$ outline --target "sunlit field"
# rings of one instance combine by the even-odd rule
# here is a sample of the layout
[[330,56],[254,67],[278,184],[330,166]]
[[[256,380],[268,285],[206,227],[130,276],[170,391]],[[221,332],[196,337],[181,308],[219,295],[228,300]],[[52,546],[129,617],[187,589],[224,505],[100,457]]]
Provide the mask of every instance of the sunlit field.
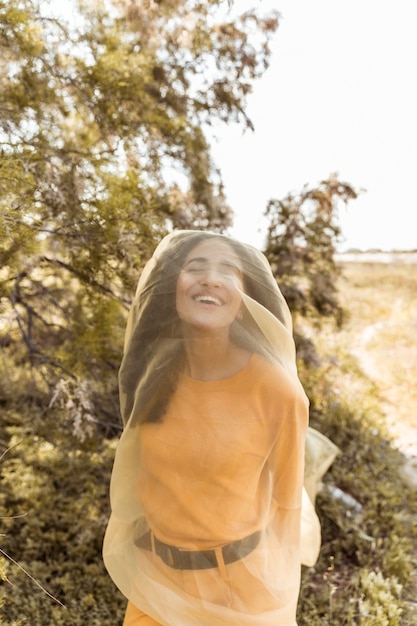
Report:
[[[319,374],[309,394],[317,400],[325,377],[335,400],[319,407],[318,427],[340,445],[340,453],[325,479],[326,485],[319,497],[319,508],[322,518],[323,541],[321,557],[316,567],[304,574],[298,622],[300,626],[414,626],[417,606],[417,558],[415,524],[417,477],[417,391],[416,387],[417,357],[415,343],[417,324],[417,254],[407,259],[361,256],[340,261],[342,273],[339,283],[340,300],[347,314],[343,327],[338,331],[331,324],[314,333],[324,359],[325,375]],[[328,495],[328,487],[336,486],[365,506],[362,516],[355,520],[355,514]]]
[[340,292],[344,306],[350,313],[350,318],[340,338],[349,344],[354,355],[358,357],[361,367],[377,386],[382,407],[391,430],[397,439],[397,444],[403,452],[417,457],[417,351],[416,347],[417,325],[417,253],[406,259],[410,262],[395,261],[395,255],[390,256],[394,259],[388,263],[354,262],[342,263],[343,277],[340,282]]

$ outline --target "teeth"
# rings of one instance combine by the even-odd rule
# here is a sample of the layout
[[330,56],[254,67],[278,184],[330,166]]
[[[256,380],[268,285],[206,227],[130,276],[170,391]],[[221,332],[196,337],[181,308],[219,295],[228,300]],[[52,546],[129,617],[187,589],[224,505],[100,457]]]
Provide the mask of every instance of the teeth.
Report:
[[211,303],[220,306],[221,304],[221,302],[217,299],[211,296],[206,295],[204,296],[198,296],[194,299],[197,301],[200,302]]

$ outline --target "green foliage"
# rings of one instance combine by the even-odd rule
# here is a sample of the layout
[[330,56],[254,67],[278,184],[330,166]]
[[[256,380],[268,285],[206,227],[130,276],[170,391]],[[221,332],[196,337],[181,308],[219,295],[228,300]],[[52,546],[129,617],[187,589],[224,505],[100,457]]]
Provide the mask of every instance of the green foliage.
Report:
[[[26,404],[10,408],[5,412],[0,439],[14,445],[3,458],[1,488],[3,500],[2,538],[0,546],[20,567],[5,558],[2,565],[7,579],[1,586],[0,622],[6,624],[71,624],[84,626],[87,614],[90,624],[121,624],[125,603],[106,573],[101,558],[101,546],[108,515],[108,485],[115,448],[115,441],[105,439],[98,443],[90,438],[83,444],[69,432],[53,426],[55,413],[49,415],[34,405]],[[39,434],[38,422],[43,422],[43,434]],[[25,411],[29,411],[33,420],[28,421]]]
[[335,175],[313,187],[305,186],[299,194],[288,194],[283,200],[271,199],[265,212],[269,222],[266,251],[267,256],[279,281],[280,286],[293,314],[318,321],[330,316],[341,322],[343,315],[343,311],[337,299],[337,288],[338,268],[334,258],[337,244],[340,239],[341,233],[338,221],[338,207],[341,201],[345,203],[357,197],[357,192],[347,183],[339,181]]
[[401,595],[402,587],[395,578],[384,578],[380,572],[369,571],[362,571],[360,578],[360,588],[363,595],[360,601],[360,605],[361,623],[367,626],[397,626],[401,623],[400,619],[402,614],[402,610],[398,605],[398,600]]
[[110,331],[124,326],[125,309],[130,302],[140,268],[162,236],[174,227],[224,229],[230,225],[231,213],[223,195],[221,178],[212,161],[206,133],[215,121],[237,121],[250,125],[243,110],[253,82],[268,65],[269,41],[278,24],[276,15],[262,16],[249,11],[240,16],[226,1],[144,3],[114,2],[74,2],[72,16],[57,14],[56,3],[25,0],[17,4],[0,2],[0,193],[0,231],[5,234],[0,247],[0,308],[5,319],[0,328],[0,339],[13,359],[37,368],[53,386],[61,373],[99,380],[111,373],[120,356],[120,333]]
[[341,202],[345,203],[357,197],[357,193],[350,184],[338,180],[337,176],[333,175],[328,180],[324,180],[314,187],[304,186],[301,192],[297,194],[289,193],[283,200],[274,199],[269,201],[265,213],[269,221],[265,253],[277,278],[281,290],[289,305],[294,321],[294,334],[299,358],[307,363],[317,364],[317,356],[313,338],[325,319],[333,319],[340,328],[345,316],[345,312],[339,301],[337,289],[339,270],[335,260],[336,246],[342,236],[338,220],[338,210]]

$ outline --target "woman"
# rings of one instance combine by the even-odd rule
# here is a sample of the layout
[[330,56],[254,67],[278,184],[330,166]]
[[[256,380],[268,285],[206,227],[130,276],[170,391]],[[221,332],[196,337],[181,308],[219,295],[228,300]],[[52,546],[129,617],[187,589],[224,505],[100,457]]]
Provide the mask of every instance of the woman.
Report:
[[[128,320],[123,362],[120,371],[121,408],[125,426],[116,455],[111,484],[111,514],[103,549],[105,565],[116,584],[129,601],[123,626],[228,626],[294,626],[300,579],[300,527],[308,401],[297,376],[290,313],[264,256],[253,248],[219,234],[196,231],[178,231],[163,239],[142,274]],[[312,554],[306,560],[315,560],[318,548],[317,523],[312,505],[307,525],[312,524]]]

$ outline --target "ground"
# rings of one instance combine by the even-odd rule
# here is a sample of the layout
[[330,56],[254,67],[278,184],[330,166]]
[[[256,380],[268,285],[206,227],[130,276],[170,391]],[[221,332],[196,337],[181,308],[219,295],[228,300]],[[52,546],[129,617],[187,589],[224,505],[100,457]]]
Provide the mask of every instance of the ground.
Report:
[[344,304],[352,314],[347,330],[352,351],[364,371],[377,387],[381,405],[397,447],[403,452],[406,458],[404,474],[417,488],[417,352],[415,348],[415,339],[417,328],[417,309],[415,305],[417,290],[417,253],[359,253],[339,256],[345,278],[341,281],[342,289],[346,279],[350,287],[345,292]]

